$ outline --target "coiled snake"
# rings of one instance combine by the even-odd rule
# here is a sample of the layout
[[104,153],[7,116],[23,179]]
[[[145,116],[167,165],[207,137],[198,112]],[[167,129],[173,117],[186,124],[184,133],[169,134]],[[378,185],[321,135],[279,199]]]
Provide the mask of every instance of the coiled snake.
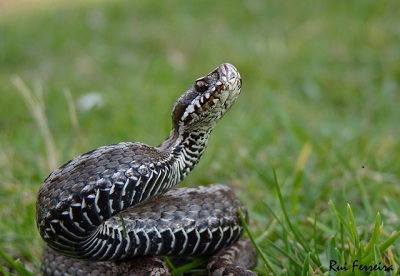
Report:
[[235,101],[240,93],[242,83],[240,74],[232,64],[224,63],[204,77],[200,78],[175,102],[172,112],[173,128],[168,138],[156,148],[136,142],[126,142],[102,147],[86,153],[66,163],[50,174],[40,188],[37,201],[37,224],[40,234],[46,244],[42,260],[43,275],[169,275],[168,270],[160,258],[139,256],[182,255],[212,255],[219,251],[208,263],[209,275],[255,275],[245,268],[253,266],[256,259],[254,250],[249,242],[237,241],[243,230],[238,215],[238,207],[246,214],[246,209],[226,186],[214,185],[205,187],[170,189],[185,178],[198,162],[205,149],[212,129]]

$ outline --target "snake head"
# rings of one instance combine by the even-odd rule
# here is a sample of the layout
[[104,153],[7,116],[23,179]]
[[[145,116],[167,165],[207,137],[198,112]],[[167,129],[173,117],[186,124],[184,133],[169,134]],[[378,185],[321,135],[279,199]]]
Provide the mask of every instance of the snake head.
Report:
[[228,63],[224,63],[211,72],[207,75],[196,80],[192,86],[176,101],[172,111],[172,118],[175,130],[180,133],[195,130],[201,130],[206,131],[211,130],[215,125],[229,109],[235,101],[240,93],[242,83],[240,75],[237,69],[232,65]]

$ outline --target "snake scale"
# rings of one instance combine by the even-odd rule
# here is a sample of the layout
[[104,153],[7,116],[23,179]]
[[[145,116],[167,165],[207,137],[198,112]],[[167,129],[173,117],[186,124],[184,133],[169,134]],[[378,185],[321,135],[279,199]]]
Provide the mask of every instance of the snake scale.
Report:
[[248,241],[238,241],[243,229],[238,213],[240,207],[247,218],[247,211],[229,188],[219,184],[193,188],[172,188],[186,177],[198,162],[205,150],[211,131],[235,101],[240,93],[242,84],[240,74],[232,64],[224,63],[204,77],[198,79],[175,103],[172,110],[173,127],[168,138],[156,148],[137,142],[125,142],[102,147],[81,155],[61,166],[48,176],[40,188],[37,200],[37,225],[41,236],[46,244],[43,255],[41,268],[44,275],[169,275],[168,269],[162,260],[156,256],[211,256],[207,267],[209,275],[256,275],[248,269],[254,266],[257,258],[254,248]]

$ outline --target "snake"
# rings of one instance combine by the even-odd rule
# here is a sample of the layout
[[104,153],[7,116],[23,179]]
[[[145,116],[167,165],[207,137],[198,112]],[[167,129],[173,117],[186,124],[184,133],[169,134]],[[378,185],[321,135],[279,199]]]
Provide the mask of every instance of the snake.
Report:
[[169,268],[160,256],[208,256],[207,275],[257,275],[249,269],[254,268],[257,257],[254,248],[248,240],[239,240],[243,230],[239,212],[248,220],[248,212],[230,188],[221,184],[183,188],[175,188],[194,168],[205,151],[212,130],[234,103],[241,92],[242,80],[239,72],[232,64],[223,63],[204,77],[198,78],[174,103],[171,114],[172,128],[168,137],[157,148],[138,142],[123,142],[97,148],[72,159],[51,173],[39,188],[36,205],[36,219],[39,232],[45,243],[41,266],[42,275],[170,275]]

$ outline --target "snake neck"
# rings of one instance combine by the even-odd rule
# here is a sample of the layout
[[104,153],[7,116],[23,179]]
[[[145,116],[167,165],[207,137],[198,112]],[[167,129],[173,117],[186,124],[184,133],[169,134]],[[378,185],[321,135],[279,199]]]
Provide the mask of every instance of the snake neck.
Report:
[[157,148],[166,155],[172,157],[166,162],[172,162],[172,168],[174,168],[175,174],[178,175],[176,184],[183,180],[194,168],[199,161],[205,150],[208,142],[211,131],[211,129],[202,130],[186,132],[182,131],[180,133],[174,130],[172,130],[169,137]]

